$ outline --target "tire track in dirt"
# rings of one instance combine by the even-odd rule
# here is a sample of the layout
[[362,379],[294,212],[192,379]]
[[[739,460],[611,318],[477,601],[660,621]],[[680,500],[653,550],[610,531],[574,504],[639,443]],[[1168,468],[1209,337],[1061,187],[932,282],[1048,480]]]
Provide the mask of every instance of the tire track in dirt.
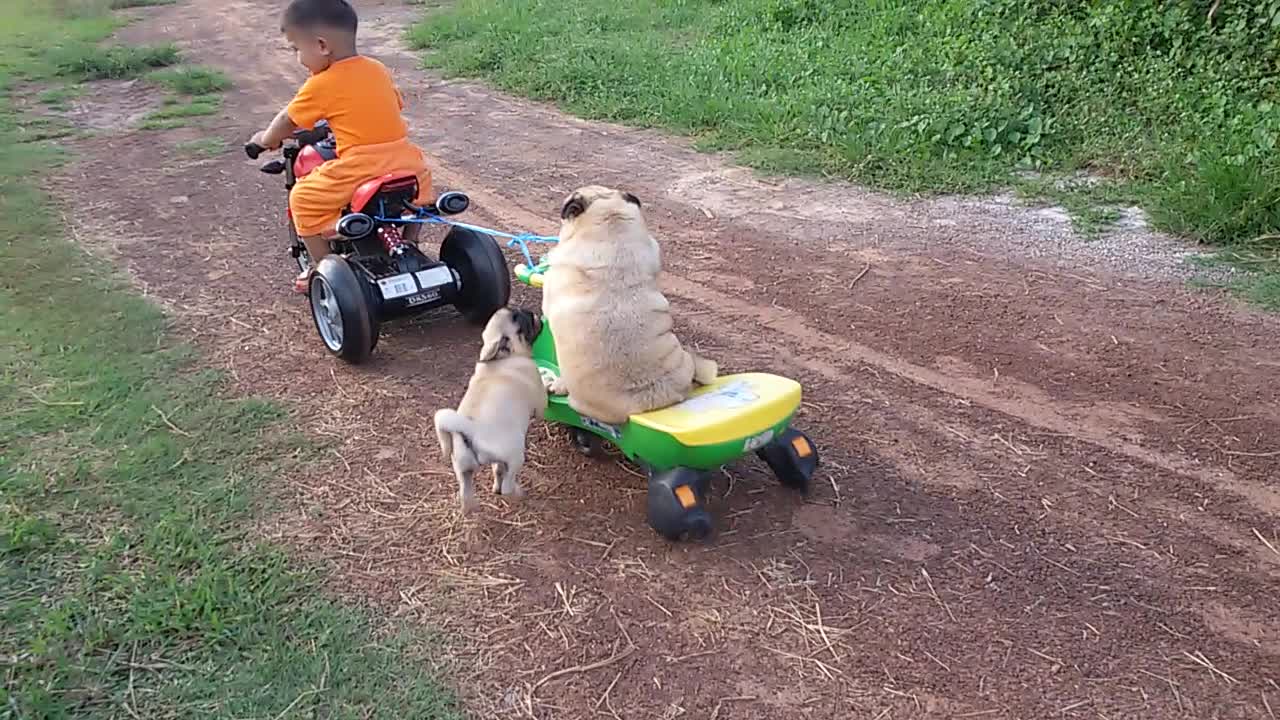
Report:
[[[332,442],[330,465],[288,480],[290,508],[261,529],[334,566],[334,588],[448,632],[454,672],[477,716],[794,718],[987,717],[1260,717],[1280,699],[1276,686],[1276,557],[1259,541],[1277,534],[1273,459],[1233,453],[1266,453],[1278,427],[1275,323],[1166,285],[1044,264],[1017,254],[1019,218],[956,202],[902,204],[872,195],[790,181],[777,188],[654,134],[579,121],[471,86],[426,79],[396,43],[397,27],[416,11],[394,3],[360,2],[367,49],[396,68],[441,184],[465,188],[477,202],[476,222],[549,232],[562,194],[587,181],[627,186],[641,194],[665,252],[682,337],[732,368],[792,374],[806,385],[801,422],[822,445],[826,463],[813,497],[802,501],[779,489],[754,462],[731,468],[715,482],[713,505],[722,529],[708,547],[667,546],[643,527],[643,484],[620,465],[581,461],[550,431],[536,430],[530,446],[531,497],[519,507],[495,506],[462,523],[453,511],[453,482],[430,443],[429,411],[455,400],[467,380],[478,334],[447,314],[388,327],[372,364],[355,370],[322,358],[301,305],[286,292],[290,273],[279,242],[280,188],[243,161],[180,162],[166,146],[196,133],[124,134],[91,142],[63,182],[69,188],[129,188],[100,197],[102,222],[71,218],[84,242],[110,250],[240,389],[286,400],[304,428]],[[229,71],[239,84],[216,133],[236,145],[282,103],[303,75],[278,43],[274,2],[187,0],[125,30],[127,39],[179,39],[192,56]],[[530,689],[552,671],[613,657],[630,643],[639,649],[606,667]],[[157,215],[188,230],[192,242],[175,241],[153,229]],[[516,301],[537,305],[537,293],[520,288]]]

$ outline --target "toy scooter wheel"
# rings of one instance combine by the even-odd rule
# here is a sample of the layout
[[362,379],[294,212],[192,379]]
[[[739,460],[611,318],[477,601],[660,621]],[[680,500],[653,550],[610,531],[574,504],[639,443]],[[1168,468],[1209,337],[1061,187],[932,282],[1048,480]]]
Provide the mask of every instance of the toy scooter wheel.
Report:
[[662,536],[671,541],[679,541],[683,539],[702,540],[710,534],[712,529],[712,518],[704,506],[708,480],[703,473],[687,468],[677,468],[664,472],[652,474],[649,482],[647,508],[648,521],[651,527]]
[[779,481],[784,485],[804,492],[808,491],[810,480],[819,463],[819,456],[816,448],[806,435],[796,429],[789,429],[757,452],[758,456],[767,463]]
[[446,236],[441,246],[440,259],[458,274],[461,284],[460,294],[454,305],[469,322],[479,325],[486,323],[494,312],[507,304],[511,292],[510,275],[503,255],[496,242],[490,236],[461,227],[454,227]]
[[365,289],[348,262],[340,256],[328,255],[319,262],[311,279],[309,298],[313,316],[318,332],[329,351],[352,364],[361,363],[369,357],[375,342],[377,331],[376,320],[372,315]]
[[581,454],[590,458],[597,459],[604,456],[603,442],[598,436],[588,431],[577,428],[571,428],[570,433],[571,442],[576,450]]

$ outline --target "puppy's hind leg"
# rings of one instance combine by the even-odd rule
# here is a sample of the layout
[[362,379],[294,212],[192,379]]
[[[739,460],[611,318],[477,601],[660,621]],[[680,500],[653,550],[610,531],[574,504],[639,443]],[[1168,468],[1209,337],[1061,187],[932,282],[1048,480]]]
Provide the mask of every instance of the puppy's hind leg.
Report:
[[453,468],[459,483],[459,494],[461,509],[464,514],[468,513],[476,508],[478,503],[475,497],[474,486],[474,474],[476,466],[463,452],[453,456]]
[[523,457],[512,462],[494,464],[495,480],[494,489],[495,493],[511,497],[524,497],[526,493],[516,480],[523,463]]
[[694,365],[694,373],[693,378],[695,383],[701,385],[708,385],[716,380],[718,373],[718,366],[716,362],[693,354],[691,355]]

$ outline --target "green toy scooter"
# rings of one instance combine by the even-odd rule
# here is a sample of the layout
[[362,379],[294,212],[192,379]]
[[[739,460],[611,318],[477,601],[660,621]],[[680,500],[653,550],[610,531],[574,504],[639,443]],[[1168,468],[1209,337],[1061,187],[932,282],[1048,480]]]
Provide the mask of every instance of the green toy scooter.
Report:
[[[646,469],[649,477],[647,511],[649,526],[672,541],[687,537],[698,539],[708,536],[714,523],[705,506],[711,472],[754,452],[765,461],[781,483],[805,493],[819,462],[817,449],[805,434],[789,425],[801,402],[801,385],[793,380],[764,372],[720,376],[713,384],[697,388],[687,400],[669,407],[633,416],[623,425],[609,425],[578,414],[569,405],[566,396],[550,396],[545,420],[570,427],[576,448],[588,455],[598,456],[602,441],[616,445],[627,458]],[[552,331],[545,321],[533,347],[533,356],[544,378],[554,379],[560,373]],[[514,268],[517,280],[540,289],[547,266],[545,259],[534,267],[522,263]]]

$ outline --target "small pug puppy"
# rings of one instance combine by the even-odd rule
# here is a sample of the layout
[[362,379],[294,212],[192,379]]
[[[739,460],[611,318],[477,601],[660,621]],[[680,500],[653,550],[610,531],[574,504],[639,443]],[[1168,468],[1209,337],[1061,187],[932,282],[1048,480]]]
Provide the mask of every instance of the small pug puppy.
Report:
[[501,308],[493,314],[482,333],[483,346],[466,392],[457,410],[441,409],[434,414],[434,425],[443,456],[451,464],[459,483],[459,493],[462,510],[465,514],[476,506],[473,478],[476,468],[492,465],[494,472],[493,493],[517,497],[525,495],[516,478],[525,458],[526,433],[531,420],[542,415],[547,405],[547,395],[539,371],[531,355],[531,347],[541,328],[541,319],[529,310]]
[[623,423],[632,415],[673,405],[687,397],[695,384],[709,384],[717,377],[717,363],[686,351],[672,331],[673,323],[669,303],[657,286],[662,263],[659,246],[646,227],[639,200],[630,193],[599,186],[585,186],[568,195],[561,209],[562,224],[558,242],[548,254],[549,268],[544,276],[542,309],[554,336],[560,368],[559,377],[547,383],[550,393],[568,396],[568,403],[577,413],[611,424]]

